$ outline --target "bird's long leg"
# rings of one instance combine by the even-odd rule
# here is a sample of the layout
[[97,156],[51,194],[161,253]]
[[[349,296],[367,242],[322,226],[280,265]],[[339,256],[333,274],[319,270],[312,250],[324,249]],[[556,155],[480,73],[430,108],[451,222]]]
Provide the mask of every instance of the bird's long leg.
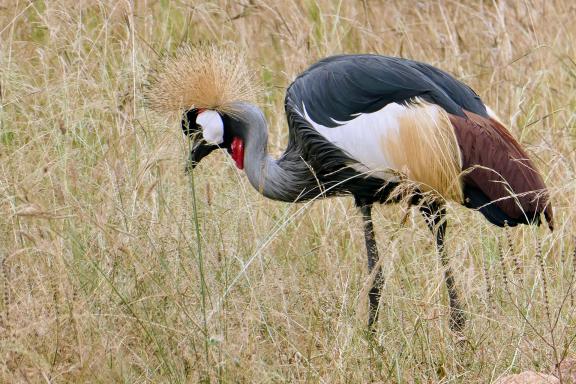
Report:
[[375,268],[377,268],[369,293],[369,317],[368,322],[369,328],[373,330],[374,324],[376,323],[378,316],[378,310],[381,293],[382,277],[382,270],[380,266],[377,266],[379,258],[377,246],[373,227],[372,216],[372,204],[358,204],[363,218],[364,227],[365,241],[367,251],[368,269],[370,276]]
[[444,247],[444,242],[447,224],[446,218],[446,212],[445,208],[437,203],[428,203],[421,206],[420,210],[424,217],[430,230],[435,234],[436,240],[436,247],[439,254],[444,271],[444,276],[449,296],[450,312],[450,329],[457,332],[462,331],[465,325],[466,321],[465,315],[462,309],[461,302],[455,285],[455,281],[449,264],[449,260]]

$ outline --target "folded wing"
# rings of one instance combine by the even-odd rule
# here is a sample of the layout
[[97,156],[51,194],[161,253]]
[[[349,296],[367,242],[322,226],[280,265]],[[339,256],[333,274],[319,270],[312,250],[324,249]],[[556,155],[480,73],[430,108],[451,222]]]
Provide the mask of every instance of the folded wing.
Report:
[[426,64],[404,59],[373,55],[344,55],[327,58],[314,65],[297,78],[288,89],[285,102],[288,115],[296,113],[308,122],[309,127],[300,126],[290,132],[291,141],[300,129],[312,129],[344,153],[350,160],[348,165],[359,171],[390,181],[398,181],[399,174],[418,184],[422,190],[433,190],[445,198],[457,201],[482,212],[488,220],[497,225],[539,222],[540,213],[544,214],[551,228],[553,224],[552,211],[543,179],[526,153],[501,123],[491,117],[479,96],[470,88],[445,72]]

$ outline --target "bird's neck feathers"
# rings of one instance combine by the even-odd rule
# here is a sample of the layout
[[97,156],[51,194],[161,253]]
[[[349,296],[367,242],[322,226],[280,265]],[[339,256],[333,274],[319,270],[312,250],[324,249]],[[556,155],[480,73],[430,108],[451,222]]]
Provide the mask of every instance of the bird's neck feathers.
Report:
[[244,156],[243,163],[246,174],[250,183],[259,193],[271,199],[288,202],[301,201],[309,188],[315,186],[313,175],[302,159],[290,153],[286,153],[277,160],[272,158],[268,153],[268,127],[263,113],[257,106],[244,102],[238,116],[240,123],[237,129],[244,146]]

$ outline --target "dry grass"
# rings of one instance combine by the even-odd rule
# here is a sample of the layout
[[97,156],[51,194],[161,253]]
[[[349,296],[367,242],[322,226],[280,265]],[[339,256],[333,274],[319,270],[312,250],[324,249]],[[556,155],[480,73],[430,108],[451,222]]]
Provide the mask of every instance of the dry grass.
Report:
[[[575,94],[576,76],[576,8],[571,0],[381,2],[313,0],[263,1],[142,1],[131,7],[127,1],[12,1],[0,2],[0,272],[0,382],[450,382],[483,383],[527,369],[547,372],[575,350],[574,292],[576,195]],[[210,156],[191,176],[183,173],[187,144],[175,119],[167,120],[146,109],[142,95],[148,69],[160,54],[175,52],[179,44],[204,41],[235,43],[237,49],[246,52],[265,89],[259,100],[271,124],[271,151],[279,153],[288,139],[283,106],[284,88],[297,73],[320,57],[337,52],[377,52],[423,60],[445,69],[472,86],[509,126],[543,171],[555,205],[557,228],[553,234],[542,228],[526,227],[501,231],[486,223],[478,214],[451,204],[447,245],[469,320],[463,340],[448,331],[447,302],[440,264],[427,228],[415,210],[404,224],[402,206],[377,208],[374,218],[385,272],[384,298],[376,343],[365,336],[368,281],[360,219],[349,198],[334,199],[296,206],[267,201],[254,191],[224,153]]]

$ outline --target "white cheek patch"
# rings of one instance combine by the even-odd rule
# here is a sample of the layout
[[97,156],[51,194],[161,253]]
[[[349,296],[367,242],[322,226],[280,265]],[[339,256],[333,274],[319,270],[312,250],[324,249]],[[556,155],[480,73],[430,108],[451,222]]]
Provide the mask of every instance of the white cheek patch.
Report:
[[198,115],[196,119],[196,123],[202,127],[202,131],[203,137],[208,143],[213,144],[219,144],[223,143],[224,129],[223,121],[219,114],[215,111],[207,110],[202,112]]

